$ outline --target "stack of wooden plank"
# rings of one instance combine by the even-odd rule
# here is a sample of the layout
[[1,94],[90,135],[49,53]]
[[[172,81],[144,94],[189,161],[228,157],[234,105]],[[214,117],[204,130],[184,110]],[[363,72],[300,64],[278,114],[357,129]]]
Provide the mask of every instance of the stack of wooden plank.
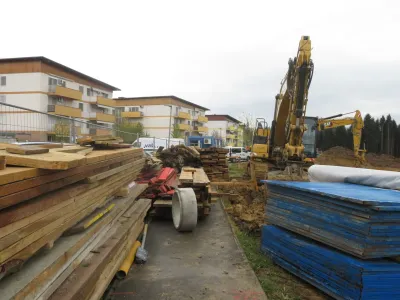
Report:
[[218,181],[229,180],[229,172],[226,157],[228,150],[223,148],[209,147],[211,148],[204,148],[200,149],[200,157],[205,171],[211,181]]
[[96,149],[113,149],[126,148],[130,148],[132,144],[127,144],[123,143],[123,139],[118,137],[114,137],[110,135],[106,135],[102,136],[87,136],[77,139],[77,143],[82,146],[89,145],[95,148]]
[[[99,299],[113,276],[120,260],[124,258],[141,231],[144,217],[151,204],[151,200],[143,199],[136,202],[134,200],[148,186],[138,185],[132,189],[132,183],[144,166],[143,149],[94,150],[86,155],[60,152],[59,149],[51,149],[48,153],[25,155],[16,154],[1,150],[0,156],[4,156],[8,167],[0,172],[0,279],[0,290],[2,290],[2,299],[47,299],[55,292],[54,299]],[[128,187],[128,197],[118,199],[114,197],[123,187]],[[64,288],[68,288],[68,293],[63,293]],[[79,281],[69,280],[78,277]]]
[[[189,187],[193,189],[196,195],[198,206],[198,210],[199,216],[205,216],[209,215],[211,206],[211,198],[209,192],[210,182],[208,178],[206,173],[204,172],[203,168],[183,167],[181,172],[179,176],[179,182],[178,187]],[[172,199],[157,199],[152,205],[156,208],[172,207]]]

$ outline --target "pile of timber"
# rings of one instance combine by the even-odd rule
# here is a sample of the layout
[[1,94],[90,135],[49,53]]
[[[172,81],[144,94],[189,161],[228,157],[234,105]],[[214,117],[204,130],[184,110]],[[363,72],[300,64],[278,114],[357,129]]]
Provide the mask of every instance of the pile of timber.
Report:
[[96,149],[112,149],[129,148],[133,145],[129,144],[123,143],[123,139],[118,137],[114,137],[110,135],[102,135],[97,136],[87,136],[77,139],[77,143],[82,146],[86,146],[88,145],[93,147]]
[[[198,207],[198,216],[205,216],[209,215],[211,206],[211,198],[209,194],[209,186],[210,182],[206,174],[202,168],[183,167],[179,177],[179,187],[189,187],[193,189],[195,193],[197,199]],[[157,208],[158,207],[172,207],[172,200],[163,200],[159,199],[154,202],[153,206]]]
[[200,157],[205,171],[211,181],[218,181],[229,180],[229,172],[226,157],[228,150],[223,148],[209,147],[211,148],[206,148],[200,149]]
[[119,266],[142,231],[144,218],[151,205],[151,200],[145,199],[135,200],[148,186],[133,183],[145,163],[142,149],[93,150],[89,147],[73,146],[50,150],[46,153],[34,154],[17,154],[4,150],[0,150],[0,157],[5,157],[7,167],[0,171],[0,285],[1,299],[100,299]]
[[180,172],[184,166],[189,166],[198,168],[202,166],[200,158],[200,154],[195,147],[190,147],[183,145],[178,145],[176,146],[172,145],[171,148],[168,148],[156,153],[156,155],[162,162],[162,166],[167,167],[176,168]]

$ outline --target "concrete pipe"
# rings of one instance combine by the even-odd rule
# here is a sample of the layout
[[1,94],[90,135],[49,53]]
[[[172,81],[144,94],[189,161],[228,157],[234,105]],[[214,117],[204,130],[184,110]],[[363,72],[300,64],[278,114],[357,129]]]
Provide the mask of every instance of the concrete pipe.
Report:
[[175,190],[174,195],[172,199],[172,214],[174,226],[176,230],[181,232],[186,231],[191,231],[195,228],[197,224],[198,214],[197,201],[196,196],[192,188],[180,188]]

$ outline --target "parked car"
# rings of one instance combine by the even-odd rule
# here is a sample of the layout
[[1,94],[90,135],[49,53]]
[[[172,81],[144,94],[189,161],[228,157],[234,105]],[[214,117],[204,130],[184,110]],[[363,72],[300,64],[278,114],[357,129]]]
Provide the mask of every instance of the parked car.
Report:
[[250,159],[250,156],[251,152],[243,147],[233,147],[229,146],[224,148],[229,150],[230,151],[226,155],[229,161],[246,161]]

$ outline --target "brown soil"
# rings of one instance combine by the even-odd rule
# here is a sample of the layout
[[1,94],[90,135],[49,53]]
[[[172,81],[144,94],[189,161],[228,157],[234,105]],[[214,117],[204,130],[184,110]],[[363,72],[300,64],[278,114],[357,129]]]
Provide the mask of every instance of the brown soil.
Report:
[[265,198],[265,192],[262,186],[259,192],[253,191],[251,187],[241,186],[236,186],[232,187],[221,187],[221,191],[227,193],[234,194],[238,194],[238,196],[230,197],[229,202],[230,205],[226,205],[226,211],[231,215],[233,219],[239,227],[247,232],[259,232],[262,225],[265,224],[265,216],[264,212]]
[[[350,167],[356,167],[356,162],[353,151],[347,148],[337,146],[329,149],[323,152],[316,160],[316,164],[323,165],[332,165]],[[371,153],[366,153],[366,163],[360,167],[364,168],[397,171],[400,171],[400,159],[389,155],[382,154],[382,155]]]

